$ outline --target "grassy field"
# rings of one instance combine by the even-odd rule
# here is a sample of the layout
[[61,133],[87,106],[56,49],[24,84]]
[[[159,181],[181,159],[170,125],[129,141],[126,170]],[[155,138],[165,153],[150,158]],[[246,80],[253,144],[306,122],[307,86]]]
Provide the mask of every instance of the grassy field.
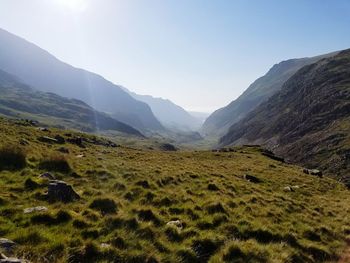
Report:
[[[241,147],[227,152],[193,151],[188,150],[169,152],[133,147],[109,147],[107,141],[90,135],[54,129],[42,131],[25,123],[0,119],[1,148],[0,153],[0,237],[11,239],[18,244],[14,251],[14,255],[36,262],[254,262],[336,262],[345,247],[347,236],[350,232],[349,210],[350,204],[349,192],[344,186],[329,178],[320,178],[302,173],[302,168],[273,160],[263,155],[258,147]],[[49,180],[37,177],[44,172],[49,172],[57,178],[71,184],[82,199],[68,203],[50,202],[45,197]],[[43,136],[55,137],[58,134],[67,142],[61,144],[42,142],[37,139]],[[23,209],[45,205],[49,211],[23,213]],[[66,141],[78,136],[85,138],[82,147]]]

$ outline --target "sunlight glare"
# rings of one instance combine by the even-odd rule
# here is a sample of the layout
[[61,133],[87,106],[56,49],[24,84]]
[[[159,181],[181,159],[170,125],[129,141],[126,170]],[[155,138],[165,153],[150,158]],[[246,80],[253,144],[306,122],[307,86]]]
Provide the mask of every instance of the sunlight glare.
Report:
[[86,7],[86,1],[88,0],[56,0],[57,3],[65,8],[66,8],[72,11],[84,11]]

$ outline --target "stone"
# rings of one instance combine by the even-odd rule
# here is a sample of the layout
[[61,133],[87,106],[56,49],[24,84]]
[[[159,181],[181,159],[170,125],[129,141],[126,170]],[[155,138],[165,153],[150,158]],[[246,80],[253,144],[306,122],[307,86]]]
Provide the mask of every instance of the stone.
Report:
[[22,139],[19,140],[19,143],[24,146],[28,145],[29,143],[27,140],[22,138]]
[[317,176],[321,178],[323,177],[323,173],[321,171],[317,169],[308,169],[304,168],[303,171],[303,173],[311,175]]
[[57,143],[62,144],[66,143],[65,142],[65,141],[64,137],[60,136],[61,135],[57,135],[53,138],[57,140]]
[[180,230],[184,229],[183,228],[183,225],[181,221],[179,220],[173,220],[175,221],[170,221],[165,225],[170,226],[172,226],[178,228]]
[[37,139],[41,142],[50,143],[58,143],[58,141],[54,138],[53,138],[46,136],[42,136]]
[[255,176],[249,175],[250,174],[245,174],[244,177],[244,179],[250,182],[255,183],[260,183],[263,181]]
[[66,182],[57,180],[51,180],[48,187],[48,191],[47,195],[49,200],[52,201],[72,202],[72,201],[81,199],[80,198],[80,197],[74,190],[72,186],[67,184]]
[[38,130],[46,132],[50,131],[46,128],[44,127],[43,127],[39,127]]
[[36,207],[26,208],[23,210],[24,214],[27,214],[35,212],[44,212],[48,211],[48,208],[44,206],[38,206]]
[[45,173],[44,173],[40,175],[39,174],[39,178],[51,180],[55,180],[55,177],[51,174],[47,172]]
[[84,156],[84,154],[80,154],[75,156],[77,157],[75,158],[83,158]]
[[16,243],[11,240],[4,238],[0,238],[0,249],[4,249],[2,250],[9,252],[16,246]]

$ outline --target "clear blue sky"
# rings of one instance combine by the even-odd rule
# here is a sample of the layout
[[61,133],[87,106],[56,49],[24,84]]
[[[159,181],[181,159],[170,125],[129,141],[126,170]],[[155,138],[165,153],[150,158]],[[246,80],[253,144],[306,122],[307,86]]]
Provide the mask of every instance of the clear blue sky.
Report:
[[84,68],[100,74],[112,81],[140,94],[147,94],[170,99],[187,109],[201,111],[212,111],[227,104],[241,94],[251,82],[263,74],[275,63],[290,58],[316,55],[350,47],[350,0],[194,0],[0,0],[0,27],[25,38],[47,50],[58,58],[75,66]]

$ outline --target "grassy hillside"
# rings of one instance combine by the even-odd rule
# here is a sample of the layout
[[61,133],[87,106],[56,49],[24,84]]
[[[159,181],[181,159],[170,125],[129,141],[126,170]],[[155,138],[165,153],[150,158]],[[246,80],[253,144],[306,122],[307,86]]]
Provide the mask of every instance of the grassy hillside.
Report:
[[[0,130],[2,137],[0,144],[0,236],[15,241],[17,245],[13,253],[17,256],[26,258],[34,262],[312,262],[335,261],[345,246],[346,235],[350,233],[349,207],[349,193],[342,184],[328,178],[320,178],[304,174],[299,167],[285,164],[268,158],[261,154],[261,149],[253,147],[236,148],[226,152],[192,151],[168,152],[116,147],[105,139],[87,135],[53,129],[43,131],[24,122],[0,119]],[[81,198],[72,202],[49,201],[45,194],[48,188],[48,180],[37,177],[45,172],[49,172],[57,178],[72,185]],[[60,135],[66,141],[61,144],[40,141],[40,137]],[[49,210],[24,213],[24,209],[43,205]],[[78,136],[82,138],[82,143],[75,143]]]
[[350,186],[350,63],[350,49],[338,53],[333,57],[321,60],[311,65],[306,66],[299,71],[285,83],[281,91],[273,96],[266,102],[262,104],[241,121],[231,127],[229,133],[222,138],[221,143],[225,145],[245,143],[262,144],[266,145],[279,154],[292,161],[314,168],[325,170]]

